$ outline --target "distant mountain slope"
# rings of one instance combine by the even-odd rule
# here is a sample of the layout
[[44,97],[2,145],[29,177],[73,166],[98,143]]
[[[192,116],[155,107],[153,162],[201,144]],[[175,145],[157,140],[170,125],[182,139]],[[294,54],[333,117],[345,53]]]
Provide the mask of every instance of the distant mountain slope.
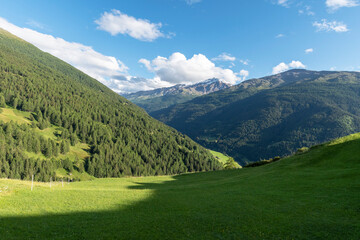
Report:
[[224,152],[233,157],[242,164],[279,155],[286,155],[303,146],[308,146],[360,131],[360,72],[331,72],[325,71],[321,72],[302,70],[292,70],[283,73],[258,79],[249,80],[225,90],[196,98],[186,103],[175,105],[169,108],[152,113],[153,116],[195,139],[200,143],[212,149]]
[[134,93],[128,94],[124,94],[123,96],[134,103],[143,108],[148,112],[151,112],[166,108],[175,104],[182,103],[190,100],[196,97],[228,88],[232,85],[215,78],[195,84],[191,85],[186,85],[180,84],[170,87],[166,88],[162,88],[148,91],[142,91]]
[[[1,114],[4,121],[0,121],[0,177],[29,178],[33,173],[38,180],[47,180],[58,177],[56,173],[58,168],[64,168],[69,174],[74,168],[79,170],[84,169],[88,174],[98,177],[111,177],[168,174],[219,169],[221,166],[208,151],[184,135],[152,118],[143,110],[112,91],[94,79],[62,61],[48,54],[41,51],[32,45],[0,29],[0,108],[7,110]],[[74,148],[79,141],[88,153],[76,155],[75,162],[71,163],[60,158],[67,158],[70,143]],[[16,121],[8,121],[11,117]]]

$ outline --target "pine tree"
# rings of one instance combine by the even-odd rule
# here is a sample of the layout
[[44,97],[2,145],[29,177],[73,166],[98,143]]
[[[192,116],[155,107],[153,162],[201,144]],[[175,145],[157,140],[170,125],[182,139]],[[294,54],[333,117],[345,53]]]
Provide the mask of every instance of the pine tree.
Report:
[[6,104],[5,99],[3,95],[0,95],[0,107],[6,107]]

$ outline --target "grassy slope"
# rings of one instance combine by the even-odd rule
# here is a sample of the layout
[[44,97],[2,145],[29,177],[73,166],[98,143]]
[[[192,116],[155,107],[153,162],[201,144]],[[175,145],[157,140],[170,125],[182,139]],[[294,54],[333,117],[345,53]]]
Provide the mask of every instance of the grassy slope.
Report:
[[222,239],[360,239],[360,174],[360,133],[330,143],[312,148],[309,152],[284,159],[261,167],[245,169],[160,177],[109,179],[101,179],[88,182],[79,182],[54,186],[50,189],[48,183],[37,183],[34,191],[30,192],[30,182],[0,179],[0,231],[4,239],[44,238],[61,239]]
[[0,108],[3,111],[0,111],[0,121],[7,122],[13,121],[19,124],[28,124],[30,123],[29,119],[27,119],[30,115],[30,113],[17,110],[9,108]]
[[[225,166],[225,165],[227,161],[230,157],[219,152],[211,150],[209,150],[211,153],[215,158],[217,160]],[[241,168],[241,166],[237,163],[234,164],[239,168]]]
[[226,162],[229,158],[229,157],[219,152],[218,152],[211,150],[210,149],[211,154],[220,162],[223,164],[227,163]]

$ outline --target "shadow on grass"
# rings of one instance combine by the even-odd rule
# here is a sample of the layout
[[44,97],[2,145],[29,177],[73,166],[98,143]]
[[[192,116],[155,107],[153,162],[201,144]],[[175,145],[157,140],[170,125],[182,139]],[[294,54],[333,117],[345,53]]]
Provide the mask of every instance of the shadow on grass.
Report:
[[[136,190],[145,190],[150,189],[155,192],[151,197],[128,206],[108,211],[86,212],[25,217],[6,217],[0,218],[0,239],[208,239],[216,236],[221,237],[221,231],[214,234],[213,229],[219,224],[216,215],[220,213],[211,213],[211,209],[207,209],[203,214],[198,202],[209,202],[206,204],[213,204],[210,198],[205,198],[196,194],[191,194],[188,190],[194,190],[197,186],[192,187],[188,180],[191,175],[183,175],[181,176],[174,176],[174,181],[170,181],[158,184],[154,183],[137,183],[138,185],[130,188]],[[183,183],[189,185],[187,189],[182,187]],[[199,231],[203,231],[204,235],[199,235]],[[208,214],[213,216],[207,219]]]
[[[277,162],[271,167],[266,166],[257,168],[182,175],[173,177],[173,181],[158,183],[140,183],[130,188],[139,191],[150,189],[153,193],[150,197],[127,206],[107,211],[88,212],[26,217],[0,217],[0,239],[357,239],[360,235],[359,216],[360,202],[359,189],[360,183],[358,157],[353,168],[341,168],[334,169],[320,168],[309,172],[309,168],[288,169],[279,167],[276,171],[275,164],[286,165],[283,161]],[[345,144],[345,152],[359,145],[359,140]],[[332,156],[338,151],[339,145],[330,146]]]

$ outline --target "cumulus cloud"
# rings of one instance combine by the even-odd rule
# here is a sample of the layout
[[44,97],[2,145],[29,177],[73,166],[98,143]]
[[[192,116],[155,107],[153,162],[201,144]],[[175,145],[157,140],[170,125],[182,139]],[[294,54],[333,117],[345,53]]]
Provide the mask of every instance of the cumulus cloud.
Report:
[[74,42],[69,42],[61,38],[56,38],[51,35],[45,34],[26,28],[22,28],[12,24],[0,17],[0,27],[34,45],[43,51],[47,52],[59,58],[98,80],[106,85],[110,83],[107,81],[115,76],[127,74],[128,67],[121,61],[112,56],[106,56],[96,51],[92,47]]
[[299,61],[292,61],[292,62],[288,64],[290,68],[305,68],[305,65],[303,64]]
[[330,10],[335,11],[340,8],[345,7],[354,7],[359,5],[359,2],[356,0],[326,0],[326,5]]
[[280,33],[281,34],[276,35],[275,38],[280,38],[285,37],[285,35]]
[[160,23],[152,23],[146,19],[137,19],[133,17],[123,13],[118,10],[113,10],[110,12],[104,12],[100,18],[94,22],[98,25],[98,29],[108,32],[114,36],[120,34],[128,35],[136,39],[143,41],[152,41],[160,37],[166,37],[164,33],[162,33],[160,29],[163,25]]
[[293,59],[293,61],[287,64],[283,62],[282,62],[273,68],[272,74],[276,74],[289,70],[291,68],[305,68],[306,66],[302,63],[299,61],[294,61]]
[[235,61],[236,59],[236,58],[227,53],[223,53],[218,56],[214,58],[211,59],[214,61]]
[[314,51],[313,48],[308,48],[310,49],[306,49],[305,52],[307,54],[312,53]]
[[177,84],[192,84],[212,78],[218,78],[225,82],[233,84],[244,79],[245,72],[235,73],[230,69],[226,69],[218,67],[203,54],[194,54],[191,58],[187,59],[182,53],[175,52],[168,58],[159,56],[154,59],[150,61],[146,59],[140,59],[138,62],[144,64],[146,68],[155,73],[157,79],[172,85]]
[[289,69],[289,66],[283,62],[281,62],[281,63],[274,67],[272,72],[273,74],[277,74],[281,72],[283,72]]
[[346,32],[350,30],[347,27],[347,25],[341,22],[334,21],[330,21],[330,22],[325,19],[322,19],[321,22],[314,22],[313,25],[316,29],[318,31],[324,31],[331,32],[329,31],[340,32]]
[[139,77],[120,75],[120,76],[112,78],[108,81],[108,86],[114,91],[120,94],[135,92],[140,91],[144,91],[156,89],[156,88],[169,87],[173,85],[167,82],[162,81],[160,78],[156,77],[152,79],[148,79]]
[[239,75],[241,79],[241,81],[244,81],[249,75],[249,71],[242,69],[239,73]]

